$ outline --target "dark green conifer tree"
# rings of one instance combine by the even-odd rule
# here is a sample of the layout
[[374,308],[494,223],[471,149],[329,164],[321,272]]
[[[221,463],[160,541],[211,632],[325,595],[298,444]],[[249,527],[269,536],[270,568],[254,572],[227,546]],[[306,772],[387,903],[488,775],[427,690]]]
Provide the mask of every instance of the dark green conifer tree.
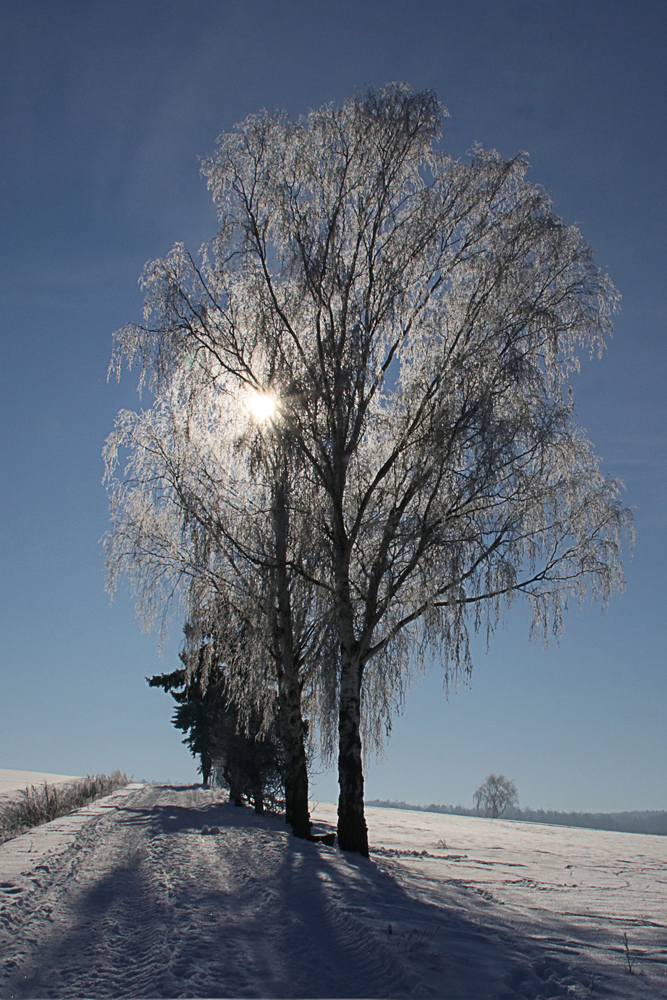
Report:
[[246,798],[252,801],[257,812],[263,812],[267,799],[275,802],[281,795],[283,780],[283,754],[275,723],[266,724],[258,712],[251,712],[247,719],[242,719],[238,709],[227,695],[224,672],[220,665],[208,665],[204,678],[203,654],[192,672],[188,670],[185,657],[182,653],[183,668],[175,671],[147,678],[149,685],[169,692],[177,703],[172,719],[173,724],[185,734],[183,742],[200,761],[198,769],[205,785],[213,778],[230,792],[230,799],[240,806]]

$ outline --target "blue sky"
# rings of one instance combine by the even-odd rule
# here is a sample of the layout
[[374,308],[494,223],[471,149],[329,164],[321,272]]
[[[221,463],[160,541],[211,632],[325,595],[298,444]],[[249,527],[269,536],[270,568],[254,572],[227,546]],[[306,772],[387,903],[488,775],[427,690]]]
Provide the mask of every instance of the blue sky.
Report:
[[[161,661],[154,637],[142,634],[127,590],[108,602],[100,541],[108,522],[100,453],[118,408],[140,406],[133,379],[106,383],[112,331],[140,316],[139,274],[146,260],[162,255],[179,239],[195,250],[215,232],[215,214],[197,165],[220,133],[262,106],[298,114],[328,101],[340,102],[360,88],[396,80],[435,90],[450,112],[442,145],[458,157],[477,141],[508,156],[526,149],[532,159],[531,179],[550,190],[558,214],[577,224],[624,296],[615,335],[602,361],[585,361],[573,384],[578,415],[609,473],[626,481],[626,501],[636,508],[637,540],[633,559],[626,558],[627,590],[603,613],[597,605],[570,609],[559,646],[529,643],[527,615],[519,606],[490,642],[476,641],[474,677],[446,701],[437,667],[415,681],[382,761],[368,765],[366,797],[471,804],[474,789],[491,770],[515,779],[524,806],[580,810],[667,809],[667,685],[665,461],[667,346],[665,335],[665,138],[667,10],[662,2],[602,0],[369,0],[324,4],[301,0],[148,0],[4,2],[0,4],[1,371],[0,618],[0,766],[78,774],[118,767],[145,779],[195,780],[195,765],[170,723],[171,699],[147,686],[143,677],[177,665],[179,622]],[[314,797],[331,801],[336,797],[335,775],[314,774]]]

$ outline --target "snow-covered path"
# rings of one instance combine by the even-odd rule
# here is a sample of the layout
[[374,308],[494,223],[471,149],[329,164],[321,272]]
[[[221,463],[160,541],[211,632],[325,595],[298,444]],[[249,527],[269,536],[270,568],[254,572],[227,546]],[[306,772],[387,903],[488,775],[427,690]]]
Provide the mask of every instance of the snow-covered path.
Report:
[[[502,827],[476,820],[369,809],[372,842],[379,848],[369,860],[342,855],[338,850],[289,838],[280,820],[224,804],[219,793],[193,787],[127,788],[71,817],[58,820],[0,848],[0,997],[439,997],[453,1000],[571,996],[666,997],[667,930],[652,895],[653,925],[637,926],[633,891],[617,894],[613,945],[602,921],[596,943],[585,917],[565,915],[544,889],[545,906],[536,906],[539,864],[531,854],[537,841],[526,824],[510,824],[528,839],[513,848],[525,861],[513,861],[497,841]],[[484,852],[502,850],[506,866],[527,864],[516,885],[487,885]],[[630,946],[644,951],[633,976],[625,972],[618,940],[627,924]],[[464,834],[468,823],[468,850],[452,850],[449,839]],[[664,851],[660,874],[653,858],[650,877],[665,879]],[[322,821],[331,820],[333,807],[321,806],[316,813]],[[635,853],[648,843],[661,838],[634,837]],[[447,836],[447,849],[434,845]]]

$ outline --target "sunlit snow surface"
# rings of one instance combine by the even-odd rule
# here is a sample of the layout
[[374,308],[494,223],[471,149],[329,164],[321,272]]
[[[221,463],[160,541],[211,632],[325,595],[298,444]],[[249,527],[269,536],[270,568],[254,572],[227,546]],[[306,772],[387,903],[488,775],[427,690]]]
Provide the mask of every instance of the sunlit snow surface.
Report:
[[[667,838],[369,808],[370,861],[288,836],[279,817],[261,817],[223,802],[221,794],[196,787],[132,787],[0,847],[0,997],[440,997],[446,1000],[572,997],[667,997]],[[335,820],[335,807],[323,804],[313,809],[322,831]],[[627,935],[633,974],[628,973],[623,934]]]

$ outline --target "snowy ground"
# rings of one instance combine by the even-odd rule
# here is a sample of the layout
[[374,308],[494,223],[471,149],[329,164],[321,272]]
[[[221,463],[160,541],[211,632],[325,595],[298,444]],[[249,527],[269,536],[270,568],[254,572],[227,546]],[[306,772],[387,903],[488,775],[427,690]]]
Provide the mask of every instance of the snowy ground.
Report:
[[7,769],[0,769],[0,802],[16,797],[17,792],[24,789],[29,785],[43,786],[45,780],[50,785],[59,785],[79,780],[77,777],[50,773]]
[[[219,793],[191,787],[133,786],[0,847],[0,997],[438,997],[447,1000],[573,997],[667,998],[667,838],[371,808],[368,812],[372,854],[370,861],[288,837],[281,820],[224,804]],[[335,807],[324,804],[314,809],[322,829],[335,820]],[[622,934],[627,934],[634,974],[628,974]]]

